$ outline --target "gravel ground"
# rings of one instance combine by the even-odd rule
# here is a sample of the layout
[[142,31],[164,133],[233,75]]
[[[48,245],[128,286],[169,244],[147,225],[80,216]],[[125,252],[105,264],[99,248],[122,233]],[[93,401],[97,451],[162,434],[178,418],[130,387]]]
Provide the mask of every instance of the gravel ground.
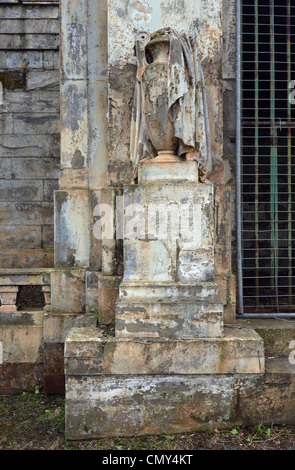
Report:
[[295,450],[295,427],[287,426],[265,426],[261,424],[251,428],[239,427],[226,431],[220,431],[200,432],[170,435],[108,439],[103,439],[88,441],[66,441],[64,435],[64,397],[53,395],[23,393],[22,395],[0,395],[0,450],[115,450],[119,451],[134,450],[277,450]]

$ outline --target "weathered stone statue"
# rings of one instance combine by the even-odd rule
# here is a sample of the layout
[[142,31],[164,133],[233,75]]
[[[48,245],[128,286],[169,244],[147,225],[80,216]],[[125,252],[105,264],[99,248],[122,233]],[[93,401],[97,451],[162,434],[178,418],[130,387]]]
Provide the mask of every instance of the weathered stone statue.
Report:
[[195,35],[181,35],[175,30],[171,28],[164,28],[152,34],[141,32],[136,37],[136,52],[138,64],[131,132],[130,157],[134,165],[134,176],[136,176],[139,161],[153,159],[161,161],[175,161],[195,159],[198,163],[200,180],[205,181],[209,175],[212,168],[209,135],[209,126],[207,106],[204,89],[204,79],[198,55],[197,39]]

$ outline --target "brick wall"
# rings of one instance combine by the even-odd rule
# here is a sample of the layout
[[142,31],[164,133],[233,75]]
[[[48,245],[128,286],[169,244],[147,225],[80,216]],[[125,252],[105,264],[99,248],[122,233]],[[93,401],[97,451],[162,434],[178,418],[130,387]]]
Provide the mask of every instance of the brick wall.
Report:
[[49,5],[41,2],[21,3],[16,0],[4,1],[0,0],[0,268],[27,267],[53,267],[53,190],[57,189],[60,157],[59,141],[60,139],[59,104],[59,9],[57,1]]

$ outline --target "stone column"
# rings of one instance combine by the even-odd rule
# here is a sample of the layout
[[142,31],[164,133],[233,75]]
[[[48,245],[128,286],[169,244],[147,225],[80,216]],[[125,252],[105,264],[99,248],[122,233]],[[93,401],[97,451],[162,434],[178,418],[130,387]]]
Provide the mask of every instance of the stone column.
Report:
[[[61,22],[60,40],[61,58],[61,160],[59,180],[59,190],[54,193],[55,257],[55,269],[52,275],[51,295],[52,309],[45,322],[45,349],[50,350],[49,355],[56,355],[56,361],[47,366],[45,386],[47,392],[61,390],[52,390],[53,378],[63,374],[63,345],[66,334],[73,325],[80,314],[90,314],[93,325],[97,321],[98,305],[98,289],[102,266],[102,242],[95,238],[93,230],[95,222],[95,206],[105,198],[103,189],[107,184],[107,164],[108,160],[107,135],[107,0],[97,2],[85,0],[60,0]],[[84,320],[89,323],[90,319],[84,316]]]

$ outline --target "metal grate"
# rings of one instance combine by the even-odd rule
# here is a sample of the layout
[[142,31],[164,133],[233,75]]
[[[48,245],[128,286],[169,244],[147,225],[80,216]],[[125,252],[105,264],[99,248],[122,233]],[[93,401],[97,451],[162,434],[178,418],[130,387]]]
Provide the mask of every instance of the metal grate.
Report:
[[295,3],[291,0],[241,0],[241,124],[240,128],[241,146],[241,179],[240,194],[241,222],[240,231],[241,245],[243,314],[295,314],[295,104],[290,103],[289,96],[291,91],[290,82],[295,79]]

